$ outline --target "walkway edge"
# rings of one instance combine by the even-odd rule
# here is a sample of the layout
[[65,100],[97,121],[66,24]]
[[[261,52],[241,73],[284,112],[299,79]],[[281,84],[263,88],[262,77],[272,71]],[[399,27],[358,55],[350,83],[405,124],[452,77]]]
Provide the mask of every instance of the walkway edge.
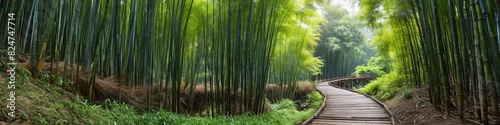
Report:
[[363,93],[362,93],[352,90],[340,87],[333,86],[330,82],[329,84],[330,86],[342,89],[356,93],[363,95],[378,103],[380,105],[385,109],[387,113],[389,113],[392,125],[397,125],[397,123],[395,121],[395,116],[385,104],[376,99],[375,99],[372,97]]
[[[300,124],[302,125],[306,125],[311,123],[313,119],[317,117],[323,110],[326,104],[326,98],[327,98],[324,94],[324,93],[317,89],[315,90],[320,93],[323,97],[323,101],[321,106],[316,112],[316,113],[305,121]],[[320,83],[319,82],[317,83],[316,84],[316,85]]]

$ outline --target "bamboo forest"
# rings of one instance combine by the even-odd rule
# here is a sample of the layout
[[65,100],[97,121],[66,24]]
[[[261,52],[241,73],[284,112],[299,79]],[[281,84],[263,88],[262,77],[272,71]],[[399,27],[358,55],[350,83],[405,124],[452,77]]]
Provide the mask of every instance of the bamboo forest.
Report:
[[499,102],[500,90],[500,0],[0,0],[0,86],[0,124],[145,124],[184,125],[245,124],[258,125],[329,124],[351,125],[364,124],[426,124],[500,124]]

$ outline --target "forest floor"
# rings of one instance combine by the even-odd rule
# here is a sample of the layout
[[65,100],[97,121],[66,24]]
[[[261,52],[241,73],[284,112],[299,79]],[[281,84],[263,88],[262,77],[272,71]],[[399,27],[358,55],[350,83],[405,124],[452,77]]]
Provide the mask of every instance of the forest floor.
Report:
[[[33,78],[23,71],[19,71],[16,77],[16,88],[11,91],[15,91],[16,105],[16,117],[11,117],[6,115],[10,110],[6,108],[0,108],[0,125],[11,124],[229,124],[274,124],[278,125],[285,124],[292,124],[304,121],[315,113],[324,100],[318,92],[313,92],[307,95],[308,100],[313,102],[307,101],[311,107],[299,111],[294,101],[289,100],[285,100],[272,104],[272,111],[260,115],[256,115],[248,113],[236,116],[216,116],[211,118],[198,116],[186,116],[162,110],[155,112],[139,112],[135,110],[129,105],[121,103],[106,101],[99,105],[91,104],[80,96],[71,92],[65,90],[57,85],[51,84],[46,80]],[[0,103],[3,105],[7,103],[9,91],[6,89],[7,85],[7,73],[0,73]],[[0,70],[6,70],[0,67]],[[315,105],[314,109],[311,105]]]
[[424,86],[423,88],[419,88],[414,90],[410,98],[403,99],[400,93],[393,98],[384,102],[390,109],[394,113],[396,122],[401,125],[415,124],[422,125],[428,125],[432,124],[441,125],[473,125],[473,123],[466,122],[462,122],[461,120],[456,117],[450,116],[446,116],[445,112],[440,112],[434,109],[431,103],[427,92]]

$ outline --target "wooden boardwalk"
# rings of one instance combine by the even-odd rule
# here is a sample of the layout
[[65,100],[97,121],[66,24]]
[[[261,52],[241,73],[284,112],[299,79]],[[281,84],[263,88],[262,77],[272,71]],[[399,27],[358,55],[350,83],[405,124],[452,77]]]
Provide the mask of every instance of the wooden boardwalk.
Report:
[[311,124],[315,125],[324,124],[349,125],[391,125],[391,117],[384,107],[375,101],[361,94],[338,88],[333,87],[328,84],[330,82],[322,82],[317,85],[317,90],[321,91],[325,95],[326,99],[325,107],[324,108],[319,115],[312,120]]

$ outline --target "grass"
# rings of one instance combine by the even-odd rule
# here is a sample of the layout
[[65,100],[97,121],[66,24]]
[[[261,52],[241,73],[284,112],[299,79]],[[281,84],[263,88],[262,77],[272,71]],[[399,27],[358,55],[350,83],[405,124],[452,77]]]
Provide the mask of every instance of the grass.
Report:
[[[202,117],[192,117],[181,115],[166,111],[161,110],[153,113],[139,113],[131,107],[125,104],[121,104],[116,102],[106,101],[100,105],[89,104],[79,96],[64,90],[56,85],[49,84],[43,80],[33,79],[22,72],[16,76],[17,80],[15,92],[16,92],[16,110],[19,118],[15,119],[7,115],[8,109],[4,108],[0,109],[0,121],[7,121],[16,124],[112,124],[205,124],[275,124],[279,125],[286,124],[293,124],[305,120],[314,114],[322,103],[322,96],[317,92],[313,92],[307,95],[307,100],[299,106],[308,107],[304,110],[299,111],[295,102],[288,100],[284,100],[272,105],[273,111],[265,113],[261,115],[245,114],[237,116],[217,116],[212,118]],[[2,95],[8,95],[7,89],[0,91],[1,98],[0,104],[6,104],[7,97]],[[4,79],[0,79],[0,86],[7,87],[7,81]],[[6,78],[5,74],[0,74],[0,78]]]

